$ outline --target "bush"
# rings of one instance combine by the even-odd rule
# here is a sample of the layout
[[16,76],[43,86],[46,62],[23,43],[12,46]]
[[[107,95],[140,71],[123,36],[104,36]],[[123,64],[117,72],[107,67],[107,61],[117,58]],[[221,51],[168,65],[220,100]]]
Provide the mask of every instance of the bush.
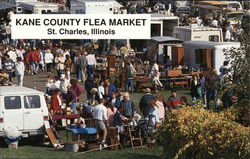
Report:
[[230,112],[222,113],[215,113],[199,108],[185,107],[185,108],[174,110],[169,115],[164,122],[157,132],[157,143],[164,148],[163,155],[168,156],[171,158],[178,158],[211,159],[220,158],[231,159],[239,158],[243,159],[248,157],[249,141],[249,128],[243,126],[233,121],[234,117]]

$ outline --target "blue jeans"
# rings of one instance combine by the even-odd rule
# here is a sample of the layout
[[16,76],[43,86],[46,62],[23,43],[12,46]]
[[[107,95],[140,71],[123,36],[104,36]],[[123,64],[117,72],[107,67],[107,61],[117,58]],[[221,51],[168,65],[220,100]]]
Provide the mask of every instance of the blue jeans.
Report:
[[207,108],[210,109],[210,100],[214,100],[215,104],[215,108],[217,108],[217,100],[216,102],[217,94],[217,90],[207,90]]
[[61,78],[61,76],[64,72],[64,70],[57,70],[57,74],[59,79]]
[[36,47],[36,40],[30,40],[29,44],[30,42],[30,47],[32,48]]
[[76,103],[72,103],[71,106],[72,111],[75,111],[76,109]]
[[79,66],[77,66],[75,67],[76,71],[76,76],[77,80],[81,80],[81,68],[80,70]]
[[33,61],[35,62],[31,62],[32,67],[33,71],[33,72],[37,73],[39,68],[39,65],[37,61]]
[[131,89],[132,94],[134,90],[133,83],[133,79],[127,79],[126,82],[125,91],[128,92],[129,90],[129,86]]
[[88,77],[94,77],[94,65],[87,65],[87,73]]

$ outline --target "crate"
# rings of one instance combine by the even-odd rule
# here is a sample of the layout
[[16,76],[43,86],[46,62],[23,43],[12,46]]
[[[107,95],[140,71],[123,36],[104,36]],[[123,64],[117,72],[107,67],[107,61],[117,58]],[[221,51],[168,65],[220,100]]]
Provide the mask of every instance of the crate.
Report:
[[[109,138],[110,142],[110,146],[111,145],[119,144],[120,142],[119,138],[117,137],[113,138]],[[112,145],[111,150],[118,150],[120,148],[119,145],[115,145],[117,146],[113,146]]]
[[116,127],[109,127],[108,131],[108,135],[110,138],[114,138],[118,136],[118,128]]

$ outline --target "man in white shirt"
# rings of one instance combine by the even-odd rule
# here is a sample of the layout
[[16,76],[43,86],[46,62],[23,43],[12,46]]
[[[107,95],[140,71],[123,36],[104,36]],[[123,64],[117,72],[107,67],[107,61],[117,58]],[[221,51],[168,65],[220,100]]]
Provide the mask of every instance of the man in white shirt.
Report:
[[152,60],[152,66],[150,74],[151,78],[151,81],[153,85],[154,91],[157,92],[157,86],[163,87],[163,86],[159,79],[160,77],[159,67],[155,60]]
[[212,26],[217,28],[218,26],[218,20],[214,19],[213,18],[212,25]]
[[231,38],[231,34],[228,28],[226,28],[225,37],[225,41],[228,42],[229,42]]
[[99,104],[94,107],[93,112],[93,118],[95,121],[95,125],[97,130],[96,137],[97,141],[100,141],[99,138],[100,131],[104,132],[103,133],[103,139],[101,144],[105,147],[107,146],[105,142],[106,141],[107,131],[106,124],[107,126],[107,109],[104,105],[105,100],[104,99],[100,99],[98,102]]
[[87,71],[88,79],[90,77],[94,77],[94,70],[96,66],[96,61],[95,54],[93,53],[89,53],[86,57],[87,67]]
[[16,58],[17,58],[16,52],[14,47],[13,45],[8,53],[7,53],[14,62],[16,62]]

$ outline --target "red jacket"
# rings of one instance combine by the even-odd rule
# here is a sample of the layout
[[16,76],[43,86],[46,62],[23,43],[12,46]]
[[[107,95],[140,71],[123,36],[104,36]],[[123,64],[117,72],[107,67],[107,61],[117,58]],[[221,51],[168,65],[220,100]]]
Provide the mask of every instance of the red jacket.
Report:
[[[59,100],[58,99],[56,94],[52,96],[51,105],[51,111],[52,109],[54,113],[57,112],[61,111],[60,110]],[[62,99],[60,95],[59,96],[61,100],[62,103]]]
[[27,53],[26,57],[26,61],[29,62],[40,62],[40,55],[38,51],[34,51]]

